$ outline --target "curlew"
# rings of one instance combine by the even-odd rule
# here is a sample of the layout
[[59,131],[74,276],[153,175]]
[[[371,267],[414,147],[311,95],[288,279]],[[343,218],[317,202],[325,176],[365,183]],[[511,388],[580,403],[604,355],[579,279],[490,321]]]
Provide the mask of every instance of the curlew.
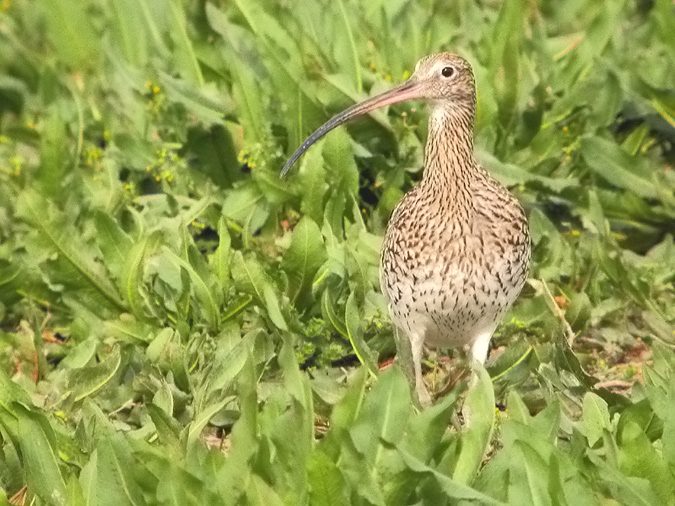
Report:
[[423,100],[429,104],[430,110],[423,176],[420,182],[406,194],[396,207],[388,224],[382,247],[380,273],[381,288],[388,301],[393,324],[409,339],[417,395],[421,404],[432,402],[422,375],[421,363],[425,346],[438,348],[461,347],[468,350],[473,361],[483,364],[487,358],[489,343],[498,324],[517,297],[526,280],[530,258],[530,242],[526,216],[517,199],[476,161],[474,154],[474,125],[476,106],[476,89],[471,65],[461,57],[448,52],[423,57],[417,64],[413,75],[400,86],[355,105],[336,115],[310,135],[287,161],[281,172],[283,177],[306,150],[329,131],[353,118],[385,106],[409,100]]

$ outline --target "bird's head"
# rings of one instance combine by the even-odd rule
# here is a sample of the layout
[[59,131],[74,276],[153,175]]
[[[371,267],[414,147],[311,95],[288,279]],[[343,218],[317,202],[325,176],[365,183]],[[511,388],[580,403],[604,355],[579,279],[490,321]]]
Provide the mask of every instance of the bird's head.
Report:
[[446,105],[452,107],[453,104],[462,105],[467,102],[473,102],[475,98],[475,86],[473,72],[470,64],[463,58],[455,54],[445,52],[431,55],[424,57],[417,62],[414,72],[410,78],[403,86],[410,84],[418,95],[412,98],[422,99],[440,105]]
[[284,177],[297,160],[301,157],[308,148],[330,131],[354,118],[368,113],[376,109],[401,102],[413,100],[423,100],[431,103],[436,107],[464,109],[468,107],[473,109],[475,102],[475,87],[473,74],[470,64],[460,56],[451,53],[443,52],[424,57],[418,61],[411,77],[401,85],[381,94],[358,103],[339,113],[325,123],[308,137],[286,162],[281,172],[281,177]]

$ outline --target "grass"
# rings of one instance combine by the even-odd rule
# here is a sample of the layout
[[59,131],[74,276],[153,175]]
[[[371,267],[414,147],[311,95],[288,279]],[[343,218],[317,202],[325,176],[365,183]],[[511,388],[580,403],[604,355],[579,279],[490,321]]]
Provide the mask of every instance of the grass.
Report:
[[[668,0],[596,2],[362,2],[110,0],[24,2],[0,1],[0,504],[603,504],[672,504],[675,493],[675,312],[673,283],[675,199],[672,167],[675,118],[672,7]],[[379,244],[395,202],[420,178],[427,116],[419,105],[401,105],[334,132],[308,153],[288,181],[277,178],[281,164],[307,133],[343,107],[406,78],[420,56],[443,49],[457,51],[472,61],[478,85],[477,152],[488,168],[516,194],[527,209],[534,247],[532,280],[498,331],[487,370],[467,394],[455,389],[426,411],[412,408],[408,384],[397,367],[378,368],[394,354],[393,333],[378,283]],[[470,408],[473,422],[457,430],[451,424],[462,403]],[[431,359],[428,380],[434,382],[447,361]]]

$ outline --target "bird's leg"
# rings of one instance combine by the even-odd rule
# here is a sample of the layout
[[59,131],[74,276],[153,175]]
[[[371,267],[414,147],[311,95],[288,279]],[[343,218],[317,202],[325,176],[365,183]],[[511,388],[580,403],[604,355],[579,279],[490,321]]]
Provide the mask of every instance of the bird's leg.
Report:
[[410,341],[405,333],[397,327],[394,327],[394,337],[396,348],[396,352],[397,362],[403,371],[407,379],[411,386],[414,386],[415,376]]
[[422,373],[422,362],[424,346],[424,341],[423,337],[416,333],[410,333],[409,338],[413,364],[415,379],[415,388],[418,402],[423,407],[431,406],[432,399],[430,394],[426,387]]
[[472,363],[478,363],[482,365],[484,364],[487,358],[489,345],[494,330],[492,328],[489,332],[485,332],[478,335],[471,345],[470,356],[471,354]]
[[422,406],[427,406],[431,404],[431,397],[425,386],[422,374],[421,364],[423,352],[423,338],[416,334],[408,334],[395,327],[395,338],[398,360],[410,384],[415,387],[416,398],[416,403]]
[[[470,389],[474,388],[478,381],[478,376],[476,369],[485,364],[487,358],[490,341],[495,328],[491,328],[486,331],[479,334],[471,345],[470,354],[471,368],[472,372],[468,387]],[[470,425],[471,413],[469,407],[464,404],[461,409],[464,425]]]
[[422,355],[424,348],[424,340],[416,334],[407,334],[398,328],[394,328],[394,334],[396,345],[396,354],[399,362],[410,384],[415,387],[416,403],[422,406],[427,406],[431,404],[431,397],[424,384],[424,379],[422,376]]

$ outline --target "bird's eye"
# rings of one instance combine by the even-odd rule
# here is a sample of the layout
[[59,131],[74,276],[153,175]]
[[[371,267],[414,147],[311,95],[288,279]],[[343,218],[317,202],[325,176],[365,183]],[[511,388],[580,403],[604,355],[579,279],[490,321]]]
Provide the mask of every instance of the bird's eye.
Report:
[[442,76],[448,78],[454,75],[455,71],[453,67],[447,66],[449,67],[444,67],[441,72]]

